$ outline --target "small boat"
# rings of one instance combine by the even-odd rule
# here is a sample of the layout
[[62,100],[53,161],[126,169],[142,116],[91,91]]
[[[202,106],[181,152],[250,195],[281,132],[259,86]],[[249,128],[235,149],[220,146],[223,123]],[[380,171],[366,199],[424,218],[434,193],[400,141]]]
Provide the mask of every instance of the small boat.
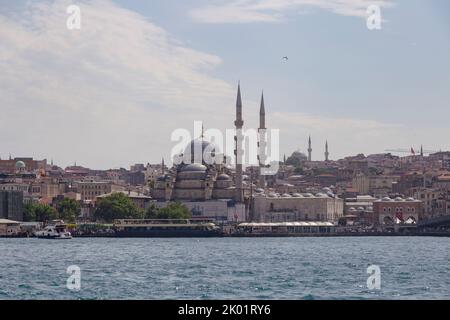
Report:
[[71,233],[66,230],[66,225],[61,223],[58,223],[58,224],[46,226],[43,230],[35,232],[35,236],[38,238],[43,239],[72,239],[72,237]]

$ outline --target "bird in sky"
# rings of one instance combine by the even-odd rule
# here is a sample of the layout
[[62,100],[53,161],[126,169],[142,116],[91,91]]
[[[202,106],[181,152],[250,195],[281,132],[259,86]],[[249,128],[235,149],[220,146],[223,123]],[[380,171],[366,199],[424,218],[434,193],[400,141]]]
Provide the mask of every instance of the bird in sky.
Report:
[[286,56],[285,55],[282,59],[285,61],[288,61],[290,59]]

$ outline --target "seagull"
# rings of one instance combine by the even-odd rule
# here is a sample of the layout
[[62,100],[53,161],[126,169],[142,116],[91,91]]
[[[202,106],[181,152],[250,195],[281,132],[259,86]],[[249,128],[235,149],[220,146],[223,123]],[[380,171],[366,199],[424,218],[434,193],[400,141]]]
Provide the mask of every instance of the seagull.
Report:
[[285,61],[288,61],[289,58],[286,56],[285,55],[282,59]]

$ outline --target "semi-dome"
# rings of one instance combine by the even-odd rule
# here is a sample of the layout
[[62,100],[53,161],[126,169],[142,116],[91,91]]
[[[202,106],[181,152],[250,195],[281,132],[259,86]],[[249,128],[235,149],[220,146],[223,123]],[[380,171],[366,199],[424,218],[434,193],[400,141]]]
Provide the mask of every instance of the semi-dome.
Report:
[[18,169],[22,169],[26,167],[26,164],[22,161],[17,161],[15,165],[16,168]]

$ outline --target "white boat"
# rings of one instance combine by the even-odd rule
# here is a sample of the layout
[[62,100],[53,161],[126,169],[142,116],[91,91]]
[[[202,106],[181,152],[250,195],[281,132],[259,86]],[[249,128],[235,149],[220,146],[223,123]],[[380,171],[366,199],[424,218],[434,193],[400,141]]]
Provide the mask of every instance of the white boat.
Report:
[[38,238],[43,239],[72,239],[72,237],[71,233],[66,230],[66,225],[64,224],[57,224],[53,225],[50,225],[46,226],[43,230],[35,232],[35,236]]

